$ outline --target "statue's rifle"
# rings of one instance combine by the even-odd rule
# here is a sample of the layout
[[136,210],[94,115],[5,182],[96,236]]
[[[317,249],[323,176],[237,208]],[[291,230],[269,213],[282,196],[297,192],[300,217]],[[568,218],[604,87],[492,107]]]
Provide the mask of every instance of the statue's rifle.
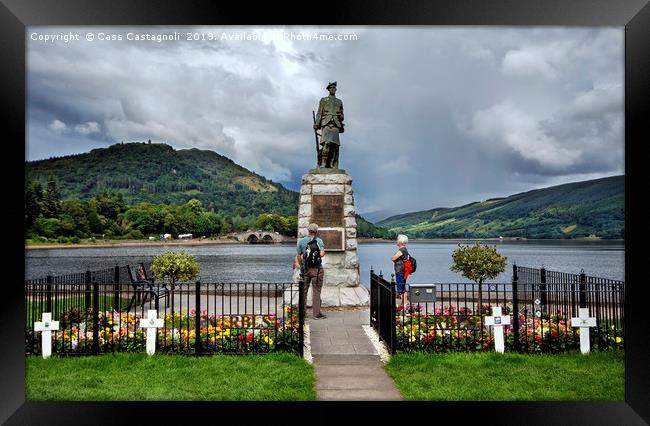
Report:
[[[316,128],[315,130],[314,128],[316,145],[317,161],[317,165],[320,166],[321,162],[321,151],[319,148],[319,138],[318,140],[319,135]],[[314,124],[316,124],[316,122],[315,111],[312,111]]]

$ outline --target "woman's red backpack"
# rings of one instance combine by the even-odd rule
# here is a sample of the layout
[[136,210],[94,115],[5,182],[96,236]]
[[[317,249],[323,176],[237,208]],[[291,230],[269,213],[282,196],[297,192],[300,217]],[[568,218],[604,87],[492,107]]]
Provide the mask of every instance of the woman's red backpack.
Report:
[[406,280],[410,274],[414,273],[417,267],[417,264],[416,259],[409,254],[404,262],[404,279]]

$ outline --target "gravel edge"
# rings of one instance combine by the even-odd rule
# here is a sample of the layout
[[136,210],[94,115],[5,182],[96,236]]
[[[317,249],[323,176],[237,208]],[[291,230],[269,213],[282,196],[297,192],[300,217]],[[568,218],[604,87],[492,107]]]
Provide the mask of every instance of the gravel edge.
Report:
[[304,334],[304,344],[303,357],[308,363],[313,364],[313,357],[311,351],[310,334],[310,330],[309,325],[305,322],[303,330]]
[[379,335],[373,327],[369,325],[361,325],[364,331],[378,353],[381,361],[384,365],[389,361],[390,355],[384,343],[380,341]]

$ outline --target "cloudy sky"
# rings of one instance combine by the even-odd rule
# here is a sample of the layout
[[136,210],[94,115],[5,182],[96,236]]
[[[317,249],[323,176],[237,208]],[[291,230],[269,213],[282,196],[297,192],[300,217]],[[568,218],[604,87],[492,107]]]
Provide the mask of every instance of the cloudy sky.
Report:
[[[624,173],[623,105],[624,51],[624,28],[476,27],[29,27],[26,32],[28,49],[28,114],[27,161],[77,153],[123,141],[165,142],[177,149],[194,147],[216,151],[255,172],[298,191],[302,175],[316,164],[312,116],[329,80],[338,82],[337,96],[344,102],[346,130],[342,137],[340,166],[353,176],[357,210],[373,220],[404,212],[452,206],[552,185]],[[180,40],[157,41],[155,36],[179,33]],[[313,35],[331,35],[330,40],[314,39]],[[148,35],[154,40],[131,40]],[[186,40],[188,32],[199,40]]]

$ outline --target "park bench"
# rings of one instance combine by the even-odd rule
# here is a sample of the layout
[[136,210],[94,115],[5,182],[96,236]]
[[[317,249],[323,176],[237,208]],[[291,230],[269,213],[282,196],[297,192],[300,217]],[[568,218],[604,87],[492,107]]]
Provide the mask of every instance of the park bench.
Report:
[[165,306],[168,306],[169,301],[168,298],[169,292],[165,283],[155,283],[153,279],[148,277],[145,267],[143,263],[139,263],[133,268],[129,265],[126,266],[134,293],[127,308],[127,312],[131,310],[132,305],[138,301],[140,301],[140,307],[143,307],[146,302],[147,298],[155,298],[156,309],[158,309],[158,303],[160,299],[165,299]]

